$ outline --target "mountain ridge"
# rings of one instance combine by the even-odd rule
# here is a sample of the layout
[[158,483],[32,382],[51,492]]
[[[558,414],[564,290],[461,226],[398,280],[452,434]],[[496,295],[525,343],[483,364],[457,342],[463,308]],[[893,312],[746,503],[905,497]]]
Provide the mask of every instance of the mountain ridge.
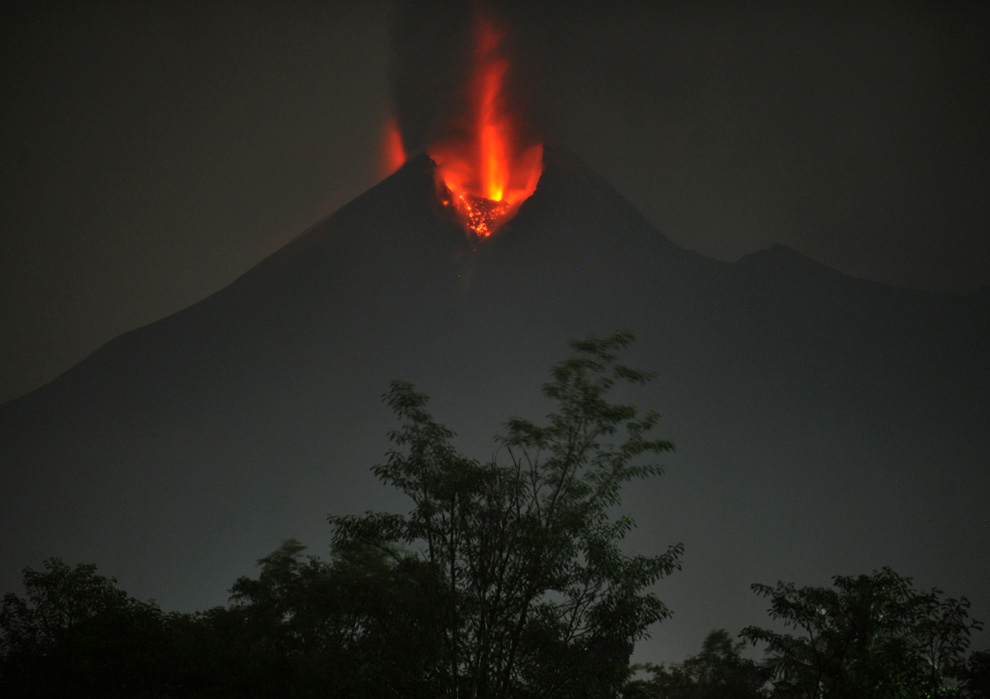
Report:
[[629,363],[659,371],[657,383],[631,398],[664,414],[661,430],[679,446],[664,478],[628,496],[642,527],[631,543],[647,547],[685,540],[687,568],[659,591],[679,615],[660,630],[659,641],[688,652],[712,626],[743,626],[759,603],[750,599],[749,582],[863,571],[886,564],[974,599],[974,617],[990,610],[974,582],[990,574],[990,537],[976,526],[990,482],[981,466],[990,433],[990,333],[986,303],[860,282],[786,249],[775,248],[727,264],[672,244],[604,181],[564,150],[550,148],[538,190],[494,240],[473,242],[446,216],[436,199],[431,162],[425,154],[300,235],[224,288],[191,307],[114,339],[47,386],[0,406],[0,458],[9,475],[0,489],[0,581],[11,590],[20,568],[48,555],[99,563],[135,595],[157,597],[165,606],[190,609],[223,602],[226,586],[289,535],[310,543],[328,540],[325,512],[401,507],[402,502],[376,484],[366,467],[381,460],[392,420],[378,398],[392,379],[410,380],[434,397],[434,411],[460,433],[459,444],[475,455],[489,454],[491,434],[509,415],[546,413],[538,388],[571,339],[628,327],[638,335]]

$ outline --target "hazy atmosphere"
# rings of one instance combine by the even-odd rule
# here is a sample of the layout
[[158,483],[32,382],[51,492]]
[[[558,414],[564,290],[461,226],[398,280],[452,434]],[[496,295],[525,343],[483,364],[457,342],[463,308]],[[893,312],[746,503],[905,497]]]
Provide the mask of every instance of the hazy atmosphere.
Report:
[[[990,697],[990,653],[978,620],[990,621],[990,470],[990,67],[988,6],[962,3],[768,4],[741,10],[732,3],[569,3],[454,1],[24,4],[3,25],[0,196],[0,592],[59,586],[73,627],[80,589],[93,594],[92,665],[47,620],[54,595],[0,599],[0,692],[77,674],[81,681],[136,683],[158,696],[283,695],[334,688],[341,696],[655,697],[677,677],[697,689],[688,659],[700,650],[737,670],[741,699],[794,696],[784,659],[818,692],[823,664],[775,649],[768,606],[795,595],[836,638],[874,638],[836,669],[825,696],[860,696],[847,687],[914,686],[913,699],[963,681],[966,699]],[[629,660],[669,665],[644,685],[629,684]],[[91,670],[123,654],[118,670]]]
[[[393,104],[393,81],[406,98],[440,96],[461,36],[461,3],[412,3],[402,12],[389,3],[150,3],[24,4],[4,22],[0,74],[5,93],[0,175],[0,325],[3,335],[0,400],[15,397],[55,377],[112,337],[183,308],[217,290],[381,178],[381,134]],[[674,242],[725,261],[780,242],[841,271],[898,286],[967,292],[990,282],[988,131],[990,127],[990,59],[984,45],[988,11],[981,3],[854,3],[815,7],[779,2],[745,10],[730,3],[668,3],[646,11],[638,2],[603,9],[596,3],[580,2],[533,12],[522,3],[504,3],[530,82],[538,85],[534,116],[547,142],[565,146],[582,157]]]

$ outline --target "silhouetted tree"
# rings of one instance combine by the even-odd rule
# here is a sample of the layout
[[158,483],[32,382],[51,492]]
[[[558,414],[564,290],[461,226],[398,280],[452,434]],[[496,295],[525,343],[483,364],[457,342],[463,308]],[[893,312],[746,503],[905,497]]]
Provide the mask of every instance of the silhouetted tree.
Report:
[[431,636],[439,610],[429,606],[431,600],[418,594],[427,568],[414,559],[395,560],[380,550],[356,545],[334,557],[332,564],[303,554],[304,546],[291,539],[259,562],[261,571],[257,579],[242,577],[233,585],[231,612],[240,617],[241,630],[236,641],[236,663],[250,686],[236,689],[241,696],[419,697],[435,695],[424,683],[425,668],[436,661],[431,652],[440,642]]
[[256,658],[247,650],[251,645],[244,613],[238,608],[215,607],[195,614],[170,614],[168,618],[169,644],[169,672],[157,696],[211,698],[273,696],[265,691],[267,683],[258,681]]
[[9,592],[0,604],[0,696],[44,697],[65,696],[128,697],[147,695],[162,684],[167,670],[167,655],[162,651],[168,647],[166,618],[154,603],[137,601],[116,587],[116,580],[98,575],[94,564],[83,564],[72,567],[55,558],[44,561],[42,571],[25,568],[23,575],[26,599]]
[[754,583],[754,592],[771,600],[770,617],[800,632],[795,635],[749,626],[741,634],[754,643],[765,643],[778,696],[814,699],[925,698],[943,695],[948,680],[960,674],[971,630],[981,628],[981,623],[969,620],[967,599],[944,598],[941,590],[916,591],[910,580],[887,568],[869,575],[833,577],[833,588],[799,587],[780,581],[775,587]]
[[632,338],[622,335],[573,343],[575,355],[555,367],[543,393],[557,404],[543,425],[516,418],[509,422],[493,461],[484,464],[458,454],[451,445],[452,432],[435,421],[425,409],[427,398],[405,383],[394,383],[385,398],[402,422],[390,436],[395,447],[374,473],[413,498],[413,509],[408,515],[374,514],[331,518],[334,555],[329,562],[304,554],[304,546],[291,539],[261,561],[258,576],[239,578],[231,589],[231,605],[192,614],[163,614],[155,604],[134,600],[90,565],[70,567],[55,558],[45,562],[44,571],[24,570],[25,599],[9,593],[0,605],[0,696],[172,697],[531,697],[588,698],[617,696],[626,681],[632,644],[670,612],[649,589],[655,581],[679,567],[680,545],[654,556],[631,555],[618,548],[633,520],[614,514],[624,483],[660,474],[660,466],[639,460],[672,449],[672,445],[651,435],[659,417],[609,400],[615,383],[643,383],[650,376],[619,364],[617,354]]
[[542,390],[557,406],[542,425],[518,418],[509,421],[493,461],[485,463],[460,455],[450,443],[454,432],[434,420],[426,408],[427,398],[407,383],[395,382],[384,398],[402,422],[390,436],[395,447],[373,473],[412,498],[412,509],[407,515],[374,513],[357,516],[330,516],[337,552],[371,544],[393,557],[399,566],[410,557],[395,551],[395,543],[414,549],[430,574],[419,578],[417,594],[437,602],[437,664],[423,670],[440,697],[613,697],[626,680],[632,644],[670,612],[648,588],[679,566],[680,545],[654,556],[629,555],[618,544],[634,524],[629,517],[613,516],[624,483],[661,474],[660,466],[637,459],[673,449],[669,442],[650,436],[659,418],[653,411],[641,417],[634,406],[610,402],[609,393],[617,382],[639,384],[652,377],[618,363],[616,353],[631,342],[630,334],[573,342],[574,356],[552,368],[552,380]]
[[734,642],[725,630],[714,630],[705,638],[701,652],[680,663],[664,666],[649,665],[644,668],[653,675],[651,679],[639,681],[635,697],[643,699],[764,699],[769,696],[766,686],[771,678],[768,668],[740,655],[747,642],[742,640]]
[[971,653],[964,667],[960,672],[961,685],[964,695],[968,699],[990,699],[990,651],[983,650]]

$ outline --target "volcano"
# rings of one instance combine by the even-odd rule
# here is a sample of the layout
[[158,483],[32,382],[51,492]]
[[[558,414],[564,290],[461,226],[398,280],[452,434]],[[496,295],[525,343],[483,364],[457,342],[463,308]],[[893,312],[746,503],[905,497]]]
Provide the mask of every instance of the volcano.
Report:
[[467,235],[437,196],[435,162],[423,154],[217,293],[170,317],[118,337],[50,384],[0,407],[0,537],[3,590],[16,590],[20,569],[54,555],[70,562],[95,562],[134,596],[155,598],[164,608],[188,610],[225,602],[228,586],[286,538],[295,536],[322,555],[330,538],[325,514],[406,507],[397,495],[377,484],[368,467],[383,460],[392,419],[379,397],[392,379],[407,379],[432,396],[435,416],[458,431],[462,449],[482,459],[492,451],[491,437],[511,414],[538,418],[549,408],[538,392],[550,365],[567,355],[567,340],[628,328],[638,336],[628,363],[658,371],[658,380],[627,398],[662,413],[661,434],[678,445],[663,477],[627,494],[626,506],[640,524],[629,545],[651,552],[683,540],[685,566],[658,590],[676,615],[654,632],[658,648],[643,659],[670,660],[696,650],[705,632],[763,621],[763,603],[748,590],[751,581],[826,584],[830,575],[866,572],[884,565],[974,600],[974,617],[988,618],[990,565],[986,497],[990,489],[990,298],[903,290],[845,276],[780,245],[726,264],[672,244],[594,172],[565,150],[546,147],[538,188],[490,240]]

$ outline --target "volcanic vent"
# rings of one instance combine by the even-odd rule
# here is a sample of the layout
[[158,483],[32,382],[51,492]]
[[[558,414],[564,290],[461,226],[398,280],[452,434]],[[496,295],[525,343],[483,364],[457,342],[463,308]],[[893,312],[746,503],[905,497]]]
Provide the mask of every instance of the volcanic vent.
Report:
[[[525,110],[509,88],[512,64],[507,45],[505,31],[493,17],[479,11],[473,20],[471,65],[460,103],[462,108],[446,116],[444,126],[425,149],[437,166],[435,182],[439,200],[453,218],[470,234],[481,239],[488,238],[515,215],[520,205],[534,193],[542,171],[543,145],[533,133],[524,115]],[[395,142],[397,126],[391,123],[387,141]],[[390,158],[394,163],[396,146],[389,146]]]

